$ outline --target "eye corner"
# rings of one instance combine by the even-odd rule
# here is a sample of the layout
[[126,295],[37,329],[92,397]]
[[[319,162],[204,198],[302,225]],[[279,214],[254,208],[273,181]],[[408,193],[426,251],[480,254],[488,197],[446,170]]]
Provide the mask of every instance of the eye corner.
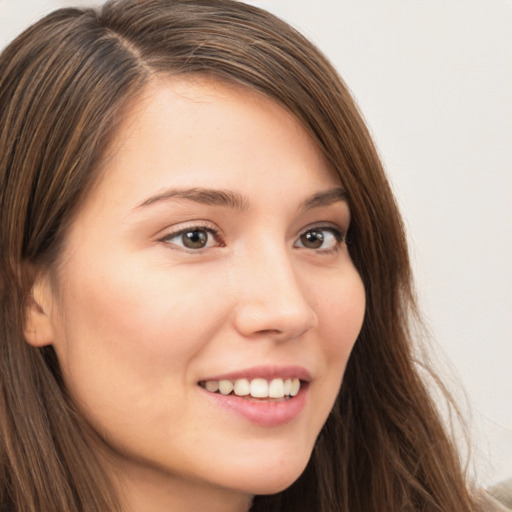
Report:
[[356,238],[353,232],[354,231],[350,229],[346,229],[348,230],[345,230],[343,236],[344,242],[347,247],[354,246],[356,243]]

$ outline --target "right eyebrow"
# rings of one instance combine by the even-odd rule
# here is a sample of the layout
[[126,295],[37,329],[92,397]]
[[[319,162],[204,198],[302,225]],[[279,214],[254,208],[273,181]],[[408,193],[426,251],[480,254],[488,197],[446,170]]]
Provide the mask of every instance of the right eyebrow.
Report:
[[211,189],[198,187],[192,188],[174,188],[168,189],[163,192],[150,197],[137,206],[136,209],[145,207],[161,201],[166,201],[173,198],[186,200],[206,205],[224,206],[242,212],[247,210],[249,206],[249,201],[242,195],[232,191],[220,189]]
[[347,203],[347,193],[343,188],[339,187],[334,188],[319,192],[306,199],[301,206],[301,211],[305,211],[310,209],[324,206],[328,206],[335,203],[339,202],[343,202]]

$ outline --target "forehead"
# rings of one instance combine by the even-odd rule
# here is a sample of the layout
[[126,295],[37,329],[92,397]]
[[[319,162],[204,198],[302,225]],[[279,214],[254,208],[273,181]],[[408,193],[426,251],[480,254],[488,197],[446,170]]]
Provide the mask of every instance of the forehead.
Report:
[[104,162],[99,183],[111,195],[115,190],[119,201],[127,187],[138,193],[156,194],[165,187],[205,187],[239,189],[241,193],[255,192],[265,183],[292,191],[295,185],[319,189],[339,185],[339,179],[330,168],[313,141],[293,115],[275,102],[248,87],[195,76],[185,79],[153,80],[129,105],[113,139],[108,157]]
[[[236,132],[242,138],[254,137],[259,129],[258,122],[267,121],[266,138],[271,140],[272,136],[283,143],[285,134],[292,135],[307,145],[314,145],[299,121],[281,105],[259,92],[248,87],[235,83],[199,75],[193,75],[185,78],[165,78],[152,80],[134,100],[125,108],[124,118],[115,135],[112,146],[114,153],[120,150],[126,151],[135,143],[142,143],[147,136],[149,147],[154,147],[165,138],[170,142],[179,138],[200,142],[206,146],[208,141],[236,143]],[[262,143],[261,132],[257,141]],[[180,157],[177,152],[174,157]]]

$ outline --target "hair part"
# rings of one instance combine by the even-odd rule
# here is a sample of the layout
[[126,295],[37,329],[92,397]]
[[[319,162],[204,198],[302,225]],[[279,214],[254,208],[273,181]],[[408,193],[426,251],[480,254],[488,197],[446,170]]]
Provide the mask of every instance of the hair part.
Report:
[[306,471],[291,487],[276,495],[256,497],[252,511],[335,511],[366,512],[370,510],[475,511],[457,455],[415,365],[409,325],[416,313],[405,233],[395,201],[367,129],[348,90],[331,65],[313,45],[285,23],[264,11],[232,0],[112,0],[99,9],[64,9],[54,12],[22,33],[0,56],[0,249],[0,507],[22,512],[119,510],[119,502],[90,446],[98,441],[67,396],[53,348],[32,348],[23,339],[24,310],[35,272],[57,266],[69,223],[101,171],[101,165],[125,110],[152,78],[160,76],[205,76],[237,83],[264,94],[294,114],[314,140],[346,189],[352,215],[349,250],[365,286],[367,305],[363,327],[348,364],[340,394],[332,412],[319,437]]

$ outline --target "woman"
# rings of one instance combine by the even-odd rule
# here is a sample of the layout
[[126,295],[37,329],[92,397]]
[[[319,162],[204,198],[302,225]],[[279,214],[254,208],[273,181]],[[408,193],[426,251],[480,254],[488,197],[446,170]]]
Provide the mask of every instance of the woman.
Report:
[[255,511],[483,510],[484,504],[467,487],[457,455],[416,367],[408,324],[416,316],[405,237],[400,217],[368,132],[345,86],[319,52],[293,29],[262,10],[229,0],[111,1],[99,10],[58,10],[23,33],[0,57],[1,281],[1,510],[30,511],[154,510]]

